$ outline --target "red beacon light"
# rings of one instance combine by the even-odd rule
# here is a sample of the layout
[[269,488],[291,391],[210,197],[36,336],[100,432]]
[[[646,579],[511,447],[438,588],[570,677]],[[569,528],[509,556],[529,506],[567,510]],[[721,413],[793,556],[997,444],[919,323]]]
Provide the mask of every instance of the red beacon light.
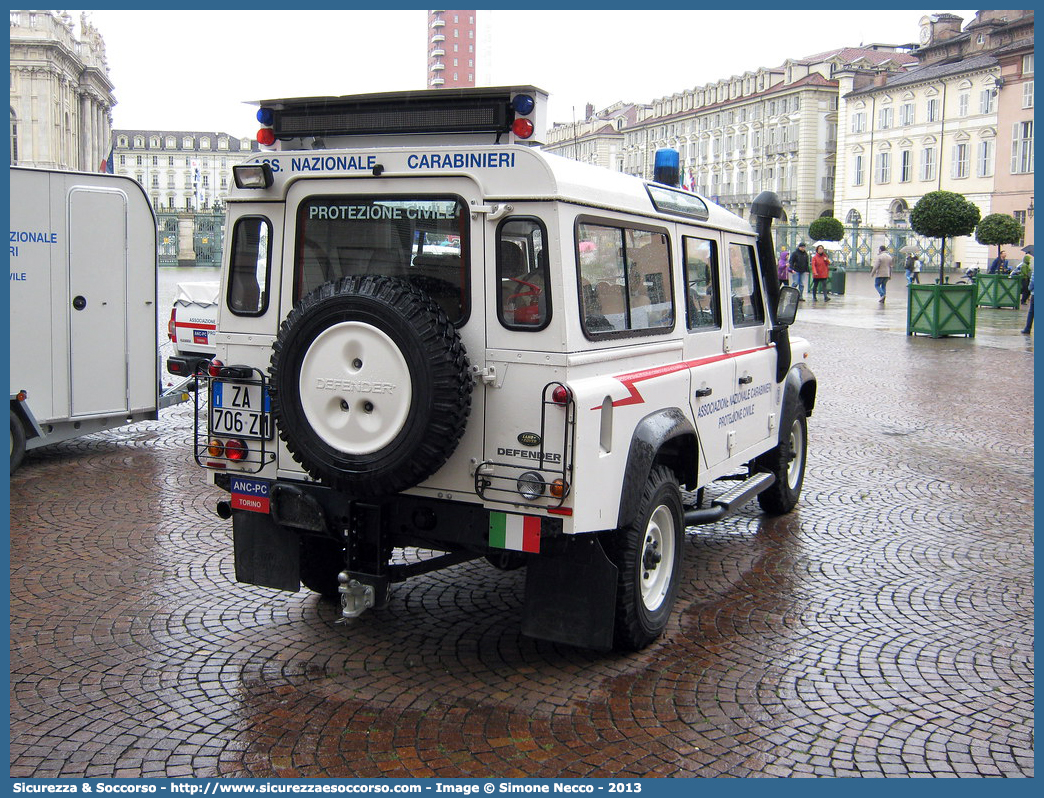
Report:
[[517,118],[512,124],[512,131],[515,136],[520,139],[528,139],[534,134],[534,126],[532,121],[526,118]]

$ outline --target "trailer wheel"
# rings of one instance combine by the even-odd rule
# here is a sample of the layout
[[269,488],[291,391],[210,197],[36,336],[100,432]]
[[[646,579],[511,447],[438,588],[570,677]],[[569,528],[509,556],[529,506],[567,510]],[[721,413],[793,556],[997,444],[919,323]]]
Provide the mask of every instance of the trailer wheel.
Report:
[[11,409],[10,416],[10,469],[9,473],[13,474],[21,464],[26,451],[26,432],[21,420],[15,412]]
[[670,469],[661,466],[653,469],[645,486],[637,515],[630,525],[611,534],[606,547],[610,558],[618,568],[614,647],[621,650],[640,650],[658,638],[666,627],[675,602],[681,576],[682,550],[684,527],[682,498],[677,479]]
[[754,470],[772,473],[777,479],[772,486],[758,495],[758,501],[763,511],[773,515],[787,514],[796,506],[802,488],[805,472],[807,448],[807,416],[804,404],[796,393],[790,393],[784,401],[779,443],[776,447],[755,459]]
[[335,601],[339,599],[339,589],[338,574],[346,567],[343,547],[332,539],[301,535],[299,573],[300,581],[305,587],[321,596],[324,600]]
[[471,404],[472,381],[463,342],[444,312],[424,293],[401,280],[384,276],[352,276],[319,287],[303,299],[283,322],[273,346],[271,362],[272,411],[281,437],[296,460],[315,478],[355,497],[389,496],[416,485],[438,470],[454,451],[464,431]]

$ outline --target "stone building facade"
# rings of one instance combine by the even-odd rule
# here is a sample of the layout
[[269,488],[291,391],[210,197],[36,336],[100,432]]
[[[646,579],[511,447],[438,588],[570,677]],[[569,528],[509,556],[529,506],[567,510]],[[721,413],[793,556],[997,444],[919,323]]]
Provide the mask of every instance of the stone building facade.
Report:
[[[1028,208],[1032,190],[1032,11],[982,11],[962,30],[962,18],[947,14],[923,18],[918,66],[893,75],[868,74],[856,68],[840,70],[835,216],[847,225],[862,225],[877,228],[908,227],[910,210],[925,193],[941,189],[959,193],[978,206],[982,215]],[[969,236],[954,240],[953,258],[965,266],[985,266],[988,250]],[[1007,85],[1001,74],[1001,52],[1009,53],[1012,84]],[[996,205],[998,184],[1011,184],[1010,199]],[[1025,156],[1020,160],[1012,157],[1013,147]],[[1017,179],[1011,168],[1027,169]]]
[[226,133],[210,132],[154,130],[115,130],[113,137],[114,173],[133,177],[144,187],[157,211],[199,211],[210,210],[223,203],[232,179],[232,166],[259,152],[260,148],[256,140],[236,138]]
[[102,35],[81,15],[78,36],[73,21],[67,12],[11,10],[10,15],[10,61],[11,97],[10,164],[64,170],[99,171],[109,152],[114,100]]

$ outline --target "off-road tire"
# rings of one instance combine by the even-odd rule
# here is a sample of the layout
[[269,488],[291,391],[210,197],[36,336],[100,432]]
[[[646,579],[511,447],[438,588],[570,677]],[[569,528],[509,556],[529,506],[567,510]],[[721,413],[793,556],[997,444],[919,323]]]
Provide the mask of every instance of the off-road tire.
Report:
[[614,638],[614,649],[636,651],[645,647],[658,638],[666,627],[676,599],[682,571],[682,548],[684,540],[684,526],[682,496],[676,476],[669,468],[658,466],[653,469],[645,486],[636,517],[630,525],[609,534],[605,539],[608,556],[618,568]]
[[339,600],[339,589],[338,574],[346,567],[343,547],[331,538],[302,535],[299,556],[299,579],[305,587],[321,596],[324,600],[335,601]]
[[471,404],[472,379],[463,342],[444,312],[424,293],[400,279],[376,275],[346,277],[336,283],[326,283],[307,295],[283,321],[273,347],[271,362],[271,408],[280,436],[295,459],[315,478],[354,497],[389,496],[416,485],[435,473],[453,453],[464,431]]
[[763,511],[772,515],[781,515],[791,512],[798,502],[804,479],[807,456],[807,414],[803,403],[796,393],[790,392],[784,400],[779,442],[776,447],[756,458],[753,470],[772,473],[777,479],[772,486],[758,495],[758,501]]
[[12,410],[10,414],[10,467],[9,474],[13,474],[20,465],[24,457],[26,450],[26,432],[21,420],[16,413]]

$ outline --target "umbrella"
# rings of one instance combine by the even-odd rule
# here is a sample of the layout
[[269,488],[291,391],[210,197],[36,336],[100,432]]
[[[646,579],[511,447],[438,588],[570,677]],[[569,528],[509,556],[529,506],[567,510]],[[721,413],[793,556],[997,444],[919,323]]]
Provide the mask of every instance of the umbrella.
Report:
[[900,248],[899,252],[902,254],[913,254],[921,252],[921,247],[916,244],[907,244]]
[[812,244],[813,251],[817,246],[822,246],[826,249],[831,250],[840,250],[842,246],[841,242],[835,241],[817,241]]
[[1034,255],[1034,245],[1030,244],[1032,245],[1023,246],[1022,251],[1032,256]]

